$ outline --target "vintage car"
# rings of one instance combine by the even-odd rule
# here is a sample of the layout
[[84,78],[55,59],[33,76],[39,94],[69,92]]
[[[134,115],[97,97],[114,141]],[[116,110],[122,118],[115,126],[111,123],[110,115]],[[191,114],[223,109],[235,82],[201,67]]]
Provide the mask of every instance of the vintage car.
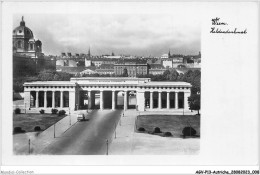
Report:
[[77,120],[78,122],[82,121],[86,121],[86,119],[84,115],[85,114],[78,114],[77,116]]

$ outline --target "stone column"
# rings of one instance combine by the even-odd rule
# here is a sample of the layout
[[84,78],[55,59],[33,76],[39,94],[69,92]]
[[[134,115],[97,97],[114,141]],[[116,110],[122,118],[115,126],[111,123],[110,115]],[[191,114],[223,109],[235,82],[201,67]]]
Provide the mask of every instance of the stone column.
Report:
[[100,110],[104,110],[103,96],[103,91],[100,91]]
[[91,92],[91,108],[93,109],[95,106],[95,91],[93,92]]
[[126,90],[124,93],[124,110],[127,110],[128,108],[128,96],[127,98],[128,94]]
[[138,111],[144,111],[145,109],[145,98],[144,94],[146,93],[142,92],[138,92],[137,90],[136,94],[138,109]]
[[63,91],[61,89],[60,94],[60,108],[63,108]]
[[178,109],[178,92],[175,92],[175,109]]
[[153,109],[153,92],[150,92],[150,109]]
[[75,90],[73,91],[69,91],[69,110],[73,111],[77,108],[75,108],[76,104],[76,91]]
[[80,91],[78,90],[76,90],[76,110],[80,109],[79,108],[79,99],[80,95],[79,97]]
[[190,92],[184,92],[184,108],[185,110],[189,110],[188,98],[190,97]]
[[170,92],[167,92],[167,109],[170,109]]
[[161,101],[162,103],[161,94],[162,92],[158,92],[158,108],[161,109],[162,108],[162,104]]
[[35,107],[38,108],[39,108],[39,91],[36,91],[36,103]]
[[55,91],[52,91],[52,108],[55,108]]
[[25,109],[29,109],[30,107],[31,95],[31,91],[26,89],[24,92],[24,107]]
[[44,91],[44,108],[47,108],[47,91]]
[[116,100],[115,101],[116,96],[116,92],[114,91],[112,91],[112,110],[115,110]]
[[91,109],[92,107],[92,98],[91,91],[88,91],[88,109]]
[[118,93],[119,92],[115,91],[115,108],[117,108],[117,101]]

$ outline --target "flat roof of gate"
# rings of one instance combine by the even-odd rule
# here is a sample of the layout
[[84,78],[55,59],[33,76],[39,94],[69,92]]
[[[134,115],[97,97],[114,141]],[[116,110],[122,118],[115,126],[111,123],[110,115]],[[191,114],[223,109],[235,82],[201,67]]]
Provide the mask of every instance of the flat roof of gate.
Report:
[[191,84],[186,82],[176,82],[160,81],[153,81],[151,82],[143,83],[139,83],[139,85],[148,86],[184,86],[191,87]]
[[129,82],[127,81],[132,82],[150,82],[151,80],[151,78],[142,78],[126,77],[78,77],[80,78],[76,77],[74,77],[70,79],[73,82],[77,82],[81,81],[82,83],[82,81],[87,82]]
[[26,82],[25,81],[24,86],[34,86],[39,85],[44,86],[59,85],[70,85],[68,86],[75,85],[76,87],[76,83],[75,82],[65,81],[35,81],[33,82]]

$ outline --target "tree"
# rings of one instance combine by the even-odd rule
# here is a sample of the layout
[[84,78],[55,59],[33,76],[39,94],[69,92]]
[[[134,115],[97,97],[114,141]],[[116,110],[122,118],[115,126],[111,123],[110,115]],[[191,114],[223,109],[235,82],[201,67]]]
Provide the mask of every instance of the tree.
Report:
[[41,81],[69,81],[72,76],[68,73],[64,72],[57,72],[50,70],[44,70],[40,72],[38,76],[38,79]]
[[200,106],[200,94],[190,94],[192,95],[188,98],[188,102],[189,104],[190,110],[197,110],[198,112],[198,116],[200,113],[199,114]]
[[52,81],[54,77],[55,73],[54,71],[48,70],[45,70],[41,71],[38,75],[38,79],[41,81]]
[[177,81],[179,76],[179,74],[175,69],[171,71],[168,78],[167,79],[171,81]]
[[71,75],[71,74],[64,72],[56,72],[53,78],[53,81],[69,81],[72,76]]
[[192,70],[188,70],[184,75],[183,80],[186,82],[192,83],[194,76],[194,74]]

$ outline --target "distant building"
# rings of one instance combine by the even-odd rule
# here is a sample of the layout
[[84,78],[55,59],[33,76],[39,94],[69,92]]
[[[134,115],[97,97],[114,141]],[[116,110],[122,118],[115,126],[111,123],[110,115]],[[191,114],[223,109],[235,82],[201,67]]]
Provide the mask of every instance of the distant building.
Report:
[[50,69],[55,70],[56,66],[56,58],[51,56],[45,56],[42,52],[42,42],[39,40],[35,40],[34,37],[32,30],[30,28],[26,27],[24,19],[23,20],[23,16],[19,26],[14,29],[13,32],[13,75],[14,79],[16,77],[28,75],[33,75],[38,72],[39,72],[44,69]]
[[76,75],[80,73],[85,70],[85,67],[70,67],[66,66],[68,67],[57,66],[56,69],[57,72],[64,72],[74,75]]
[[81,73],[80,71],[80,75],[89,75],[98,73],[94,70],[90,69],[87,69],[83,70]]
[[150,69],[149,70],[149,74],[155,75],[159,75],[162,74],[167,70],[163,65],[159,64],[153,64],[149,65]]
[[62,66],[62,67],[66,65],[66,63],[65,65],[66,60],[57,60],[56,62],[56,66]]
[[110,75],[114,74],[114,65],[112,64],[102,64],[101,66],[96,69],[96,73],[101,74],[110,74]]
[[92,64],[91,60],[90,60],[86,58],[85,59],[85,67],[93,66],[92,65]]
[[122,75],[124,73],[124,69],[126,69],[129,77],[136,77],[138,75],[147,75],[149,71],[148,70],[148,64],[146,63],[147,64],[131,63],[122,63],[120,64],[116,64],[114,65],[114,69],[115,75]]
[[16,27],[13,31],[13,53],[19,54],[20,55],[24,55],[33,58],[39,58],[43,56],[42,49],[42,42],[39,40],[35,40],[34,37],[33,33],[31,29],[25,26],[25,22],[22,16],[22,21],[20,22],[20,26]]
[[169,58],[169,55],[167,54],[163,54],[161,57],[162,59],[167,58]]
[[104,58],[111,59],[119,59],[123,57],[121,56],[104,56]]
[[163,67],[165,68],[169,67],[167,68],[172,68],[173,66],[173,61],[171,60],[163,60],[162,63]]

